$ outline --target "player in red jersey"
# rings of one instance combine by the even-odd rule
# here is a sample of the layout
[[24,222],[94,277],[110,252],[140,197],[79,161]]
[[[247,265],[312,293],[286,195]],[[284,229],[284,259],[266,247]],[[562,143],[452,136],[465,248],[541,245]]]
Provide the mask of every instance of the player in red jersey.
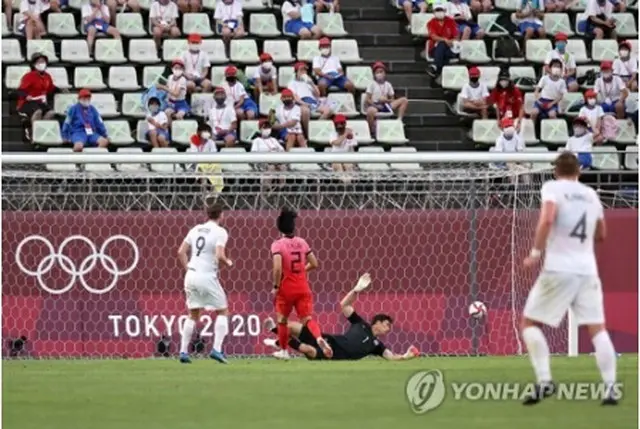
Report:
[[273,284],[275,296],[275,304],[277,316],[277,332],[279,340],[283,348],[272,355],[279,359],[290,359],[287,347],[289,337],[288,318],[293,309],[295,309],[301,323],[305,325],[326,357],[331,359],[333,352],[327,341],[322,337],[321,330],[316,321],[312,319],[313,307],[312,293],[307,278],[307,272],[317,268],[319,263],[304,238],[294,236],[296,215],[294,211],[284,208],[277,219],[277,228],[283,236],[274,242],[271,247],[273,262]]

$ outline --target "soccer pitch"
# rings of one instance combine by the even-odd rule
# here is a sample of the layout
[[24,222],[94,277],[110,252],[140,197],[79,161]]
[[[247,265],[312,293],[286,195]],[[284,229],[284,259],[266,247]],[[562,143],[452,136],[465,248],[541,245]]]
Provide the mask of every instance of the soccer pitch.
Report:
[[[301,359],[284,362],[267,359],[236,359],[226,366],[207,360],[198,360],[190,365],[181,365],[175,360],[97,360],[39,361],[27,360],[3,362],[3,429],[185,429],[209,427],[223,428],[262,429],[302,427],[306,429],[350,428],[355,429],[469,428],[504,429],[576,428],[585,429],[629,429],[638,427],[638,355],[624,355],[618,361],[619,380],[624,384],[625,396],[618,407],[601,407],[597,401],[564,401],[549,399],[533,407],[524,407],[517,401],[454,401],[449,388],[443,405],[422,415],[413,415],[405,395],[405,384],[412,374],[421,370],[437,369],[443,372],[446,382],[529,382],[532,374],[527,357],[477,357],[425,358],[404,362],[389,362],[371,359],[355,362],[311,362]],[[593,356],[582,356],[578,358],[552,357],[553,377],[559,382],[579,381],[596,383],[599,379]]]

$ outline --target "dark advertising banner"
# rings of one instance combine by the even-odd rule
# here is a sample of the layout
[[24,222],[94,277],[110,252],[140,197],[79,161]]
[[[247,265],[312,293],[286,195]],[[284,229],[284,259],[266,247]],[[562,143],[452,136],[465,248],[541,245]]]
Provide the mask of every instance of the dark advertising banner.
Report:
[[[339,312],[339,301],[363,272],[370,271],[375,283],[356,303],[357,311],[368,318],[381,311],[395,316],[394,329],[383,342],[400,353],[413,344],[423,352],[435,354],[514,354],[520,351],[517,329],[521,309],[535,275],[521,269],[521,261],[528,251],[537,213],[526,211],[493,210],[472,212],[464,210],[384,211],[365,210],[361,211],[301,211],[298,233],[307,239],[320,261],[320,269],[310,274],[317,318],[325,332],[339,332],[345,326]],[[28,337],[23,354],[42,357],[145,357],[153,355],[160,336],[169,336],[175,353],[185,315],[182,272],[177,259],[177,249],[190,228],[205,219],[198,212],[3,212],[3,338]],[[221,281],[228,293],[231,312],[231,331],[224,350],[229,354],[264,354],[262,320],[274,312],[271,294],[270,245],[277,236],[274,212],[258,211],[227,212],[223,223],[229,232],[228,253],[235,265],[222,271]],[[618,352],[637,352],[638,252],[637,210],[607,210],[609,238],[597,247],[609,328]],[[554,352],[567,352],[566,327],[548,332]],[[480,321],[468,317],[467,307],[474,299],[486,303],[488,316]],[[206,314],[199,325],[203,339],[210,345],[213,331],[212,317]],[[581,335],[581,352],[591,351],[588,339]],[[4,355],[11,351],[5,344]]]

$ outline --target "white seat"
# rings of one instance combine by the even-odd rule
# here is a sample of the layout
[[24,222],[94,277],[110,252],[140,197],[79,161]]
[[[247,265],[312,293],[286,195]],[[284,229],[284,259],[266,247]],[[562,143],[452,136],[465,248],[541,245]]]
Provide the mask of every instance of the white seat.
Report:
[[22,55],[20,45],[18,39],[11,39],[3,38],[1,42],[2,44],[2,62],[7,63],[19,63],[24,62],[24,58]]
[[225,64],[229,62],[229,60],[226,53],[226,49],[223,41],[219,39],[204,39],[201,44],[201,50],[207,53],[209,59],[212,64]]
[[319,42],[316,40],[298,40],[296,52],[297,52],[297,60],[300,61],[310,63],[314,57],[320,55],[319,48]]
[[344,27],[344,23],[342,15],[339,13],[320,13],[316,15],[316,22],[319,28],[322,30],[323,34],[329,37],[344,37],[348,34]]
[[318,144],[329,145],[332,134],[336,131],[332,121],[328,120],[313,120],[309,122],[309,141]]
[[541,122],[541,141],[548,144],[565,145],[569,137],[568,128],[566,121],[562,119],[543,119]]
[[278,28],[275,16],[271,13],[253,13],[250,15],[249,32],[250,34],[265,38],[272,37],[277,37],[281,35],[281,33]]
[[[75,164],[61,164],[55,163],[57,164],[46,164],[45,168],[49,171],[54,172],[65,172],[65,173],[78,171]],[[70,148],[52,148],[47,148],[47,154],[72,155],[74,151]]]
[[615,147],[616,146],[594,146],[592,149],[592,163],[593,167],[599,170],[620,170],[620,159]]
[[115,64],[128,62],[125,56],[121,39],[98,39],[95,43],[95,61],[102,62],[109,64]]
[[110,93],[98,93],[92,95],[92,105],[94,105],[102,117],[114,117],[119,116],[119,112],[117,109],[117,105],[114,94]]
[[[148,166],[144,165],[127,163],[120,164],[115,164],[118,171],[126,172],[147,171],[148,173]],[[121,156],[125,157],[129,155],[133,155],[142,154],[143,152],[141,148],[133,147],[119,147],[116,153]]]
[[267,8],[271,8],[272,6],[271,2],[267,1],[259,0],[244,0],[242,4],[243,11],[244,10],[249,11],[259,11],[263,10]]
[[136,141],[140,143],[143,143],[148,144],[149,142],[147,138],[148,127],[148,123],[147,120],[139,120],[137,121],[136,130]]
[[456,114],[460,116],[467,117],[471,117],[475,118],[479,117],[479,115],[475,113],[470,113],[464,110],[463,103],[463,97],[461,93],[458,93],[456,97],[456,102],[455,106]]
[[579,1],[572,5],[572,6],[569,10],[580,12],[581,12],[585,11],[587,4],[588,0],[579,0]]
[[194,120],[174,120],[171,124],[171,138],[172,142],[180,144],[185,146],[189,146],[192,135],[196,134],[198,126],[198,122]]
[[224,71],[225,73],[226,66],[215,66],[210,69],[211,82],[214,87],[221,86],[225,81],[225,76]]
[[134,138],[132,137],[132,133],[128,121],[124,120],[108,120],[104,122],[106,128],[110,143],[118,146],[125,145],[129,145],[135,142]]
[[[411,171],[417,170],[421,170],[421,167],[419,163],[390,163],[390,168],[394,170]],[[415,147],[409,146],[403,147],[391,147],[391,153],[416,153],[417,151]]]
[[129,41],[129,60],[136,63],[145,64],[152,64],[160,62],[155,42],[151,39],[133,39]]
[[520,6],[521,2],[517,0],[496,0],[495,3],[495,8],[500,9],[508,11],[516,11]]
[[477,22],[480,27],[485,33],[487,35],[491,37],[497,37],[509,35],[509,32],[497,23],[498,18],[500,17],[500,13],[480,13],[477,17]]
[[197,116],[203,117],[207,115],[210,109],[214,104],[214,97],[212,93],[195,93],[191,95],[191,113]]
[[500,72],[500,67],[494,66],[481,66],[477,68],[479,68],[480,72],[480,82],[484,83],[488,88],[490,90],[494,88],[496,84],[498,76]]
[[568,14],[565,12],[563,13],[545,13],[543,19],[543,26],[547,34],[551,35],[555,35],[559,33],[564,33],[569,36],[573,36],[574,34]]
[[347,117],[355,117],[359,115],[359,113],[356,107],[354,98],[352,93],[330,93],[327,98],[329,103],[333,106],[333,110],[335,114],[342,114]]
[[526,43],[526,60],[534,63],[543,64],[546,58],[547,53],[553,49],[550,41],[546,39],[529,39]]
[[116,16],[116,27],[122,36],[129,37],[143,37],[148,35],[148,34],[144,27],[142,16],[140,13],[118,13]]
[[638,32],[634,18],[634,14],[630,13],[614,13],[613,17],[616,22],[616,32],[618,37],[628,37],[637,38]]
[[263,44],[263,52],[268,53],[272,56],[273,62],[277,64],[286,63],[292,63],[295,59],[292,55],[291,48],[288,40],[266,40]]
[[18,88],[23,77],[26,74],[31,70],[29,66],[15,65],[17,66],[10,66],[6,68],[5,77],[5,86],[9,89],[16,89]]
[[613,61],[618,55],[618,45],[616,40],[599,40],[597,39],[592,41],[592,47],[591,56],[594,61],[598,62],[606,60]]
[[58,115],[66,115],[68,108],[77,102],[77,94],[67,93],[59,93],[54,95],[54,112]]
[[577,64],[586,63],[590,61],[587,51],[585,43],[583,39],[570,39],[567,41],[566,52],[567,52],[573,55],[575,60]]
[[577,92],[566,92],[563,97],[559,105],[559,113],[569,117],[578,117],[579,108],[584,104],[584,98],[582,94]]
[[[221,164],[222,170],[224,172],[247,172],[252,171],[251,166],[247,163],[233,163],[229,164]],[[244,148],[237,147],[225,148],[220,149],[220,153],[225,154],[245,154],[246,152]]]
[[252,138],[259,128],[258,127],[259,121],[255,120],[244,120],[240,122],[240,134],[239,139],[242,143],[251,144],[253,139]]
[[166,80],[163,76],[165,70],[165,66],[146,66],[143,70],[143,87],[148,88],[153,85],[159,82],[163,82]]
[[[113,171],[111,164],[101,163],[85,163],[84,166],[84,170],[88,172],[105,173]],[[93,147],[83,148],[83,154],[90,155],[102,155],[108,153],[108,149],[106,148]]]
[[532,114],[534,108],[535,102],[536,101],[534,93],[530,92],[524,94],[524,108],[525,114],[530,115]]
[[281,97],[278,93],[274,95],[270,94],[263,93],[260,94],[259,105],[260,114],[264,116],[268,115],[270,110],[273,109],[275,110],[281,103]]
[[206,13],[184,13],[182,16],[182,29],[183,34],[199,34],[204,37],[209,37],[215,35],[211,28],[211,23],[209,17]]
[[447,90],[461,91],[463,85],[467,83],[469,79],[468,75],[468,71],[467,67],[463,66],[445,66],[442,71],[442,87]]
[[91,58],[89,55],[89,51],[88,46],[85,40],[63,39],[61,43],[61,55],[62,61],[79,64],[83,63],[87,63],[91,62]]
[[51,76],[53,80],[54,84],[57,88],[66,90],[72,87],[69,82],[69,80],[66,68],[62,67],[48,67],[47,71]]
[[[308,172],[315,172],[322,171],[322,168],[318,164],[304,163],[294,163],[290,165],[291,170],[295,171]],[[295,148],[291,148],[290,151],[292,154],[301,153],[315,153],[315,149],[307,147],[303,148]]]
[[186,39],[165,39],[163,42],[163,62],[172,62],[173,60],[180,59],[185,51],[187,51],[188,47],[188,43]]
[[33,142],[38,145],[49,146],[57,146],[63,143],[59,121],[53,120],[36,120],[32,126],[32,130]]
[[427,24],[435,16],[431,13],[413,13],[411,21],[411,35],[418,37],[427,37],[428,33]]
[[346,77],[354,84],[355,88],[362,91],[366,90],[369,85],[374,81],[373,71],[372,71],[371,67],[365,66],[349,66],[346,71]]
[[282,66],[278,68],[278,86],[281,88],[286,88],[291,81],[295,78],[295,72],[293,67],[287,66]]
[[633,123],[629,120],[617,120],[618,128],[614,141],[618,143],[625,144],[637,144],[638,138]]
[[515,81],[516,79],[521,78],[529,78],[537,82],[537,79],[535,69],[531,66],[513,66],[509,68],[509,72],[511,79]]
[[[54,44],[52,40],[44,39],[38,40],[27,40],[27,58],[31,58],[35,52],[45,54],[48,58],[49,64],[60,61],[59,60],[55,52]],[[3,62],[5,59],[3,57]]]
[[461,43],[460,60],[476,64],[483,64],[491,62],[492,58],[488,56],[484,40],[463,40]]
[[625,150],[624,165],[626,169],[637,171],[638,169],[638,145],[630,145],[626,146]]
[[143,118],[146,116],[146,112],[142,105],[142,93],[124,93],[122,100],[122,115],[130,117],[139,118]]
[[243,64],[255,64],[259,62],[258,48],[255,40],[243,39],[245,40],[233,39],[230,43],[230,58],[232,62]]
[[496,120],[492,120],[474,119],[472,126],[472,138],[475,143],[480,143],[490,145],[494,145],[496,140],[501,133],[500,129]]
[[140,89],[137,79],[137,74],[136,69],[132,66],[111,66],[109,70],[108,86],[113,89],[124,91],[134,91]]
[[535,127],[534,122],[530,119],[523,118],[520,129],[520,134],[524,141],[526,145],[534,145],[539,143],[539,139],[537,139],[535,131]]
[[380,143],[393,144],[404,144],[408,142],[405,136],[404,129],[404,125],[402,121],[395,119],[381,119],[377,121],[376,130],[376,141]]
[[2,37],[4,38],[10,35],[12,33],[11,32],[8,25],[7,18],[4,12],[2,14]]
[[58,36],[63,37],[73,37],[78,35],[75,22],[74,15],[70,13],[52,13],[48,15],[47,22],[47,29],[48,33]]
[[372,138],[368,124],[365,120],[357,120],[349,119],[346,124],[347,128],[351,129],[359,145],[366,144],[370,144],[374,142],[374,139]]
[[[380,172],[389,170],[388,164],[384,163],[359,163],[358,166],[360,170],[367,171],[376,171]],[[358,152],[359,154],[374,153],[384,153],[384,148],[377,146],[369,146],[367,147],[363,147],[359,148]]]
[[74,74],[74,85],[79,88],[85,88],[93,90],[101,90],[107,87],[104,81],[104,78],[102,74],[102,70],[98,67],[75,67]]
[[[163,163],[161,164],[151,164],[151,170],[158,173],[162,173],[169,174],[174,173],[180,171],[180,168],[178,164],[169,164]],[[152,148],[151,153],[154,154],[164,154],[170,156],[177,153],[176,148],[164,147],[166,148]]]
[[331,50],[332,54],[338,57],[341,62],[348,64],[361,63],[362,59],[360,55],[358,45],[356,40],[352,39],[345,39],[341,40],[332,40],[331,45]]

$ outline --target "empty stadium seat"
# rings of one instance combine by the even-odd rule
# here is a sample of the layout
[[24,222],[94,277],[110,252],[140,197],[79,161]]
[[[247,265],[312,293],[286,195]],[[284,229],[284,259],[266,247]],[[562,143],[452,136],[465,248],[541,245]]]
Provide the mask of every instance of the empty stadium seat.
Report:
[[122,100],[122,115],[135,118],[144,118],[146,115],[145,109],[143,108],[141,99],[142,93],[124,93]]
[[7,67],[5,73],[5,86],[9,89],[17,89],[19,86],[23,76],[31,70],[29,66],[16,65]]
[[525,142],[526,145],[532,145],[540,143],[536,136],[534,122],[530,119],[523,118],[520,128],[520,132],[521,136]]
[[508,11],[515,11],[520,7],[521,3],[520,1],[516,0],[496,0],[495,3],[495,8],[500,9]]
[[131,134],[131,130],[128,121],[124,120],[108,120],[103,122],[106,128],[110,143],[114,145],[120,146],[125,145],[129,145],[135,142]]
[[537,82],[537,78],[535,70],[532,66],[510,66],[509,69],[509,73],[512,80],[515,80],[519,78],[529,78]]
[[467,67],[463,66],[444,66],[442,73],[442,88],[449,90],[460,91],[464,84],[468,83],[468,71]]
[[[232,163],[230,164],[226,163],[221,165],[222,171],[225,172],[248,172],[252,171],[251,166],[247,163]],[[229,148],[225,147],[220,150],[220,154],[246,154],[246,149],[239,147],[233,147]]]
[[[365,171],[372,171],[382,172],[390,170],[388,164],[384,163],[359,163],[358,166],[360,170]],[[359,148],[358,152],[359,154],[376,153],[384,153],[384,148],[377,146],[369,146],[367,147],[363,147]]]
[[638,171],[638,145],[631,145],[630,146],[626,146],[625,150],[624,163],[626,169]]
[[[318,164],[310,163],[292,163],[290,166],[291,170],[295,171],[308,172],[318,172],[323,170]],[[314,149],[309,147],[299,148],[296,147],[289,150],[292,153],[315,153]]]
[[403,122],[397,119],[382,119],[377,121],[376,130],[376,141],[380,143],[393,144],[404,144],[408,142],[405,136]]
[[163,75],[166,69],[166,66],[146,66],[143,70],[143,87],[148,88],[154,84],[165,81]]
[[[63,172],[68,173],[77,171],[77,168],[75,164],[57,164],[46,164],[45,167],[47,171],[56,172]],[[72,148],[57,148],[51,147],[47,149],[47,154],[70,155],[74,154]]]
[[199,34],[204,37],[210,37],[214,35],[214,33],[211,28],[211,22],[208,15],[205,13],[186,13],[182,15],[182,34]]
[[225,77],[224,72],[226,68],[226,67],[221,66],[217,66],[215,67],[211,67],[210,72],[211,79],[212,85],[217,86],[218,86],[222,85],[225,81]]
[[288,40],[266,40],[263,44],[263,52],[269,53],[272,57],[274,63],[278,64],[287,63],[292,63],[295,59],[292,55],[291,48]]
[[264,93],[260,93],[259,106],[260,114],[265,116],[268,115],[270,110],[273,109],[275,110],[281,103],[281,96],[278,94],[273,95]]
[[[84,166],[84,170],[88,172],[101,173],[106,173],[114,171],[110,164],[100,163],[85,163]],[[95,155],[108,154],[108,148],[93,147],[86,147],[83,149],[83,153],[89,155]]]
[[569,39],[567,42],[566,51],[574,56],[575,61],[577,64],[586,63],[590,61],[590,59],[587,53],[585,42],[583,39]]
[[352,93],[330,93],[327,98],[329,102],[333,104],[335,113],[343,114],[347,117],[355,117],[359,115],[359,113],[356,107],[354,98]]
[[587,4],[588,0],[578,0],[577,2],[572,4],[571,8],[569,10],[580,12],[581,12],[585,11]]
[[138,13],[118,13],[116,16],[116,27],[122,36],[129,37],[143,37],[148,35],[143,22],[142,15]]
[[[27,40],[27,58],[31,58],[33,54],[37,52],[40,53],[45,54],[48,58],[49,63],[59,62],[59,60],[55,52],[54,44],[52,40],[44,39],[38,40]],[[7,61],[3,56],[2,61]]]
[[592,149],[592,164],[594,168],[601,170],[620,170],[620,159],[615,146],[594,146]]
[[459,57],[463,61],[475,64],[482,64],[489,63],[492,59],[487,55],[486,46],[484,40],[463,40],[461,43],[461,49]]
[[249,32],[250,34],[265,38],[274,37],[280,36],[281,34],[277,26],[277,22],[275,16],[270,13],[255,13],[250,15]]
[[163,42],[162,53],[163,51],[163,61],[169,63],[176,59],[180,59],[185,51],[187,51],[188,47],[188,43],[186,39],[165,39]]
[[616,32],[618,37],[630,37],[637,38],[638,33],[633,13],[614,13],[613,18],[616,23]]
[[533,63],[543,64],[546,58],[547,53],[553,49],[552,45],[550,41],[545,39],[529,39],[526,43],[526,60]]
[[500,72],[500,67],[494,66],[480,66],[479,69],[481,73],[480,77],[480,81],[486,85],[490,90],[494,88],[497,82],[497,79]]
[[524,108],[525,114],[530,115],[532,114],[532,110],[533,110],[535,102],[535,96],[533,92],[528,92],[524,94]]
[[201,50],[207,53],[209,59],[212,64],[223,64],[228,62],[229,60],[226,53],[226,49],[223,41],[219,39],[204,39],[201,44]]
[[331,37],[344,37],[348,34],[344,27],[344,23],[342,15],[339,13],[320,13],[316,15],[316,22],[318,26],[326,36]]
[[67,93],[59,93],[54,95],[54,112],[59,115],[65,115],[69,107],[77,102],[77,94]]
[[[120,164],[116,164],[116,168],[118,171],[127,172],[145,171],[148,172],[148,166],[144,165],[127,163]],[[131,147],[119,147],[116,153],[121,156],[125,157],[129,155],[136,155],[144,153],[141,148]]]
[[109,117],[114,117],[119,116],[119,112],[117,109],[117,105],[116,100],[114,94],[110,93],[98,93],[92,95],[91,102],[92,104],[104,118]]
[[318,144],[329,145],[331,136],[335,132],[335,128],[333,122],[329,120],[313,120],[309,122],[309,129],[308,133],[310,142]]
[[346,71],[346,77],[354,84],[355,88],[362,91],[366,90],[370,83],[374,81],[373,70],[368,66],[349,66]]
[[62,90],[66,90],[72,87],[69,82],[69,80],[66,68],[62,67],[48,67],[47,71],[51,76],[56,87]]
[[349,119],[346,124],[347,128],[351,129],[359,145],[360,144],[370,144],[374,142],[374,139],[372,138],[368,124],[365,120],[359,120]]
[[174,120],[171,124],[171,138],[172,142],[181,144],[186,146],[190,145],[190,140],[192,135],[196,134],[198,126],[197,121],[193,120]]
[[[406,171],[410,171],[421,170],[421,167],[419,163],[390,163],[389,165],[391,169],[395,170]],[[410,146],[406,147],[391,147],[391,153],[416,153],[417,151],[415,147]]]
[[484,31],[487,36],[494,37],[499,37],[509,35],[509,32],[503,27],[498,24],[497,21],[500,16],[500,13],[480,13],[477,18],[477,22],[480,27]]
[[108,86],[111,88],[122,91],[134,91],[140,89],[138,82],[136,69],[132,66],[113,66],[109,68]]
[[250,144],[254,135],[258,130],[258,120],[244,120],[240,122],[240,131],[239,140],[244,143]]
[[232,62],[243,64],[255,64],[259,62],[258,48],[255,40],[245,39],[233,39],[230,43],[230,58]]
[[93,90],[101,90],[106,88],[106,84],[105,84],[101,69],[98,67],[75,67],[74,72],[74,85],[78,88],[85,88]]
[[593,60],[598,62],[606,60],[612,61],[617,57],[618,53],[618,45],[616,40],[596,40],[598,39],[592,41],[592,45],[591,56]]
[[[179,164],[170,164],[162,163],[160,164],[151,164],[151,170],[158,173],[164,173],[169,174],[174,173],[180,170]],[[152,148],[151,153],[154,154],[163,154],[169,156],[177,153],[176,148],[165,147],[163,148]]]
[[63,37],[73,37],[78,35],[75,22],[74,15],[70,13],[52,13],[48,15],[47,22],[47,29],[48,33],[58,36]]
[[360,56],[357,41],[353,39],[345,39],[343,40],[332,40],[331,45],[331,51],[332,55],[337,56],[341,62],[348,64],[360,63],[363,60]]
[[637,135],[633,123],[629,120],[617,120],[618,127],[618,131],[614,140],[614,142],[624,144],[636,144],[638,136]]
[[11,32],[8,27],[7,18],[5,14],[6,13],[2,13],[2,36],[3,38],[8,36],[12,33]]
[[152,64],[160,62],[155,42],[151,39],[133,39],[129,41],[129,60],[135,63],[146,64]]
[[137,121],[136,130],[136,141],[140,143],[149,143],[148,138],[147,140],[146,134],[148,130],[148,123],[146,119],[144,120],[139,120]]
[[318,41],[316,40],[298,40],[296,52],[297,52],[297,60],[304,62],[311,62],[315,56],[320,55]]
[[582,94],[578,92],[568,92],[564,94],[563,98],[559,104],[560,113],[566,116],[571,117],[578,117],[579,108],[584,104],[584,99]]
[[63,144],[61,133],[60,125],[58,121],[54,120],[38,120],[33,123],[32,130],[33,142],[38,145],[49,146],[57,146]]
[[283,88],[287,87],[290,82],[295,78],[295,72],[293,67],[282,66],[278,68],[278,83],[279,87]]
[[416,13],[412,15],[411,22],[411,35],[418,37],[427,37],[428,33],[427,24],[435,16],[431,13]]
[[191,97],[191,111],[193,115],[204,117],[209,114],[208,112],[214,103],[213,93],[194,93]]
[[206,9],[213,11],[215,11],[216,6],[218,2],[218,0],[203,0],[202,3],[203,8]]
[[541,122],[541,135],[540,139],[544,144],[565,145],[569,137],[567,122],[562,119],[543,119]]
[[244,0],[242,4],[243,10],[252,11],[259,11],[263,10],[268,7],[266,6],[271,4],[273,3],[261,0]]
[[564,33],[570,36],[574,35],[569,18],[569,15],[566,13],[544,13],[543,24],[545,30],[548,35],[554,35],[560,33]]
[[62,61],[67,62],[78,64],[88,63],[91,62],[91,58],[89,54],[88,44],[87,46],[86,40],[63,39],[61,43],[61,57]]
[[473,121],[472,128],[472,138],[475,143],[480,143],[490,145],[494,145],[496,140],[501,133],[500,129],[496,120],[489,119],[485,120],[481,119],[477,119]]
[[115,64],[128,62],[125,56],[121,39],[98,39],[95,43],[95,61],[111,64]]

